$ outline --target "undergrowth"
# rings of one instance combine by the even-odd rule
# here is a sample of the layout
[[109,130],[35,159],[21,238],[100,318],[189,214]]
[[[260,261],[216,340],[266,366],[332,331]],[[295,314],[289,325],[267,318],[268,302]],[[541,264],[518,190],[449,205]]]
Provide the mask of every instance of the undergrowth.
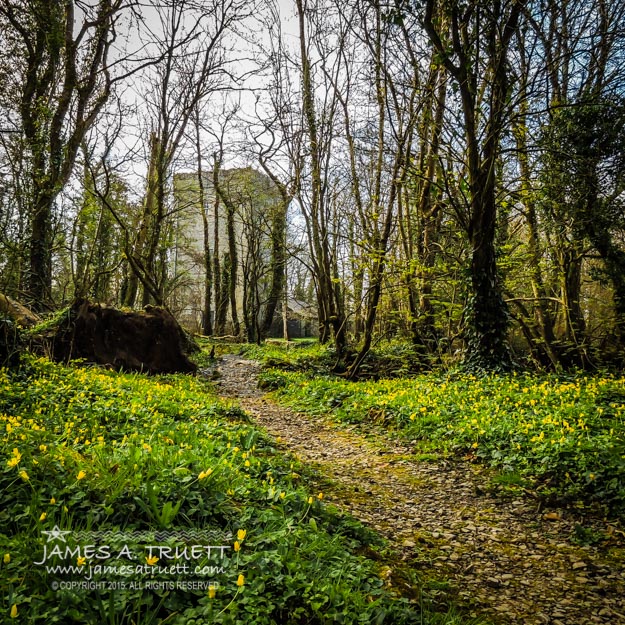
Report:
[[[288,371],[296,371],[328,375],[336,372],[337,368],[344,373],[344,363],[339,363],[334,349],[328,345],[323,345],[309,339],[299,341],[267,343],[261,346],[255,345],[243,345],[238,348],[239,353],[245,357],[259,360],[268,368],[274,367]],[[371,379],[409,377],[430,369],[432,365],[430,358],[415,346],[405,341],[387,341],[371,349],[359,369],[358,379]]]
[[464,373],[431,373],[404,379],[351,382],[329,375],[317,375],[300,365],[294,372],[289,359],[285,365],[267,369],[261,375],[260,386],[274,392],[280,401],[299,411],[314,414],[330,414],[339,421],[380,427],[412,444],[416,454],[452,454],[483,462],[500,469],[503,475],[519,476],[510,487],[531,488],[538,497],[581,507],[598,507],[612,514],[625,514],[625,378],[612,375],[564,374],[558,375],[505,374],[480,376]]
[[357,552],[381,539],[349,517],[342,516],[324,504],[322,492],[308,492],[303,469],[272,447],[272,442],[247,422],[238,406],[216,399],[201,380],[184,376],[153,377],[116,373],[95,368],[63,367],[42,359],[29,358],[18,372],[0,371],[0,622],[126,625],[216,623],[239,624],[414,623],[429,622],[409,600],[401,597],[379,575],[379,564]]

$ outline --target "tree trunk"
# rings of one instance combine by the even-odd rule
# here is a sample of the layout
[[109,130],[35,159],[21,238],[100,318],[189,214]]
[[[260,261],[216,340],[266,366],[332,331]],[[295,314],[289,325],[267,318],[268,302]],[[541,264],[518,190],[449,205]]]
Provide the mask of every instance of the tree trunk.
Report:
[[335,274],[330,245],[330,235],[324,214],[325,202],[322,180],[322,155],[319,142],[310,60],[308,56],[304,5],[303,0],[296,0],[301,60],[303,103],[303,110],[310,154],[311,182],[310,214],[306,216],[309,230],[312,261],[316,272],[315,279],[320,327],[320,341],[326,342],[332,334],[338,362],[343,362],[347,343],[345,318],[341,304],[340,282]]
[[[238,255],[236,243],[235,221],[236,207],[226,190],[223,189],[220,179],[220,168],[221,162],[217,160],[216,154],[214,158],[213,177],[213,185],[216,193],[226,208],[226,224],[228,244],[228,269],[227,274],[224,268],[224,275],[225,281],[222,281],[221,287],[226,290],[226,300],[230,305],[232,328],[232,332],[235,336],[239,336],[241,331],[237,309],[236,292],[238,268]],[[224,265],[227,263],[224,258]]]
[[436,337],[434,318],[434,308],[432,304],[432,272],[437,256],[436,244],[440,228],[440,201],[434,196],[440,145],[446,101],[447,86],[441,67],[432,71],[428,87],[429,94],[421,132],[422,141],[420,153],[424,155],[423,180],[419,201],[419,213],[422,223],[421,245],[418,247],[420,255],[420,269],[417,275],[419,290],[419,311],[418,332],[430,352]]
[[286,300],[286,284],[285,280],[287,256],[286,239],[286,221],[289,198],[282,194],[282,198],[280,203],[273,208],[271,219],[271,256],[270,267],[271,281],[260,326],[260,331],[263,338],[267,335],[271,327],[278,303],[281,299]]
[[[138,230],[132,249],[132,257],[140,262],[142,267],[150,271],[150,265],[145,262],[145,250],[150,238],[150,232],[154,225],[157,199],[158,171],[158,163],[160,147],[160,142],[156,134],[152,133],[150,140],[150,155],[146,188],[141,216],[139,221]],[[131,308],[135,306],[139,288],[139,276],[133,269],[131,264],[123,296],[122,305]]]
[[220,224],[220,198],[216,191],[213,204],[214,209],[213,238],[213,267],[214,289],[215,318],[214,329],[215,335],[220,336],[225,335],[225,327],[227,311],[227,299],[224,298],[224,294],[221,264],[220,255],[220,234],[219,230]]
[[[532,290],[535,301],[533,308],[534,325],[538,327],[538,335],[531,340],[530,348],[539,353],[541,364],[558,367],[559,361],[554,349],[555,342],[554,323],[547,301],[547,292],[545,288],[541,267],[542,252],[539,235],[536,207],[531,184],[530,162],[527,141],[527,129],[523,121],[527,112],[527,105],[523,97],[520,113],[520,121],[514,124],[513,131],[517,149],[521,181],[521,201],[525,210],[525,216],[528,228],[528,235],[527,239],[529,272]],[[525,94],[525,85],[522,85],[522,93]],[[526,325],[528,333],[531,326]],[[523,77],[528,74],[524,70]]]
[[203,247],[203,267],[204,271],[203,294],[202,325],[202,333],[206,336],[212,336],[213,332],[212,321],[211,301],[212,291],[212,271],[210,241],[210,231],[206,203],[204,177],[204,173],[202,167],[202,153],[200,135],[200,116],[199,107],[197,104],[194,111],[195,131],[196,131],[195,140],[197,170],[198,190],[199,196],[198,200],[200,213],[202,221]]
[[564,350],[562,357],[566,366],[578,366],[583,368],[588,365],[588,357],[586,353],[586,344],[585,335],[586,325],[581,305],[581,284],[583,257],[581,239],[575,237],[575,241],[571,243],[567,241],[560,241],[558,256],[561,269],[561,296],[563,305],[564,325]]
[[159,271],[157,267],[157,258],[162,235],[165,212],[165,177],[169,164],[164,145],[163,140],[154,133],[152,137],[151,163],[149,169],[148,188],[146,194],[147,222],[149,226],[146,231],[145,249],[143,261],[144,266],[151,276],[157,287],[157,293],[153,294],[144,289],[142,303],[144,307],[152,303],[161,306],[164,302],[164,288],[163,277],[159,275]]
[[51,291],[52,281],[51,259],[52,255],[52,214],[54,199],[54,194],[43,192],[36,196],[33,210],[30,243],[28,286],[29,296],[33,303],[34,309],[40,311],[50,305],[52,300],[52,295]]

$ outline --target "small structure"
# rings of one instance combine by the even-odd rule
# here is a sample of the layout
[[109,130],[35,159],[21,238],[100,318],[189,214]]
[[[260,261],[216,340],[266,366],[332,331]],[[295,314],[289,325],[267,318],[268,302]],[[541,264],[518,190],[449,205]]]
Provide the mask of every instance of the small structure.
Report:
[[[318,336],[318,316],[316,307],[308,303],[289,297],[287,305],[287,322],[288,334],[290,339],[301,338],[313,338]],[[269,337],[274,338],[279,338],[283,337],[283,320],[280,306],[277,311],[269,333]]]

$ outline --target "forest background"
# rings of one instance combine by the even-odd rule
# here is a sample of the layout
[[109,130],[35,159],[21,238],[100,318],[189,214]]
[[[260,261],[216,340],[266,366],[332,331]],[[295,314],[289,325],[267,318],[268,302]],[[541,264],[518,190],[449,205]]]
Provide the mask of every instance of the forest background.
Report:
[[196,171],[200,194],[208,174],[216,191],[209,202],[200,196],[201,211],[221,210],[226,220],[238,210],[219,183],[221,169],[246,164],[270,177],[281,198],[253,231],[263,234],[255,252],[256,272],[251,274],[234,252],[225,260],[204,236],[205,333],[212,334],[216,302],[233,297],[233,285],[264,282],[265,287],[235,333],[260,341],[286,292],[311,300],[318,309],[320,340],[333,342],[339,367],[354,377],[375,340],[397,336],[411,340],[428,365],[462,361],[473,369],[506,370],[520,363],[550,369],[623,365],[625,318],[623,43],[625,2],[536,0],[460,1],[297,0],[293,3],[174,0],[164,2],[0,0],[0,291],[43,311],[57,310],[80,296],[127,307],[155,304],[171,307],[184,280],[174,264],[178,210],[172,189],[176,172]]

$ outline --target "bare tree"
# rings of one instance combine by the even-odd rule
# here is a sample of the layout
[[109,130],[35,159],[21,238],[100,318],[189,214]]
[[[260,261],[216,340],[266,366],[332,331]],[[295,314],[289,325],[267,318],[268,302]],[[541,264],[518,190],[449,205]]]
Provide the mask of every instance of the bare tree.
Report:
[[306,10],[303,0],[296,0],[299,35],[300,68],[302,80],[302,108],[307,148],[307,163],[310,173],[309,177],[310,197],[306,199],[300,191],[300,201],[307,224],[312,263],[314,268],[314,276],[320,325],[320,338],[322,342],[328,341],[331,332],[339,361],[343,359],[347,343],[346,323],[341,281],[338,275],[336,254],[332,244],[331,202],[327,192],[327,167],[331,152],[337,100],[332,88],[326,94],[322,115],[318,114],[309,48],[312,38],[308,32],[307,17],[311,14]]
[[[159,11],[160,33],[153,34],[158,40],[160,62],[154,66],[152,80],[153,89],[146,95],[146,103],[151,111],[151,121],[148,175],[142,214],[132,254],[151,276],[155,287],[153,291],[143,291],[143,305],[152,300],[158,304],[164,304],[167,274],[163,259],[162,236],[165,221],[169,216],[167,205],[167,185],[172,165],[179,150],[187,138],[187,127],[198,104],[212,93],[224,89],[231,77],[228,69],[227,38],[236,24],[253,10],[253,6],[242,0],[214,0],[199,4],[190,0],[173,0]],[[124,304],[133,306],[137,296],[139,277],[134,273],[129,276],[124,295]]]
[[3,28],[10,29],[16,52],[20,79],[18,112],[28,158],[31,197],[29,214],[30,220],[29,263],[27,282],[30,299],[39,308],[51,302],[52,221],[54,200],[70,178],[78,151],[86,133],[93,124],[110,95],[114,78],[111,67],[120,59],[111,59],[111,48],[117,36],[116,25],[122,13],[132,5],[131,0],[101,0],[87,4],[68,0],[64,2],[1,0],[0,15]]
[[278,6],[271,2],[266,5],[267,13],[263,22],[263,28],[269,35],[266,49],[261,46],[264,58],[260,61],[259,74],[267,74],[266,87],[256,98],[255,114],[249,128],[251,152],[273,184],[281,199],[271,209],[269,228],[271,242],[270,279],[269,288],[260,325],[260,333],[264,338],[270,330],[279,301],[282,300],[283,336],[288,339],[287,310],[288,306],[287,265],[290,251],[287,244],[287,217],[289,208],[299,192],[303,172],[304,160],[301,106],[297,99],[298,95],[289,68],[291,60],[285,47]]

